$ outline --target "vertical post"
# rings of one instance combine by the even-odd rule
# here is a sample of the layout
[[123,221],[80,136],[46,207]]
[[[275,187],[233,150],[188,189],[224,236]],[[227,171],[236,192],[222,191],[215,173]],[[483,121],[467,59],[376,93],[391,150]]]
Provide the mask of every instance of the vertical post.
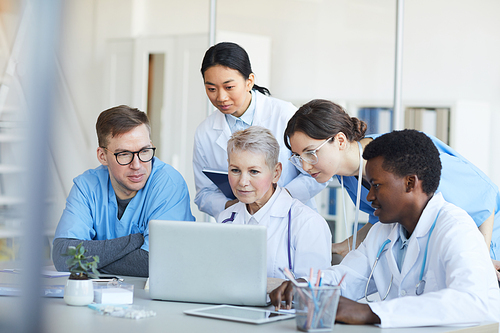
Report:
[[393,114],[393,129],[398,130],[402,129],[404,125],[404,110],[402,110],[402,69],[403,47],[403,35],[404,13],[404,0],[397,0],[396,10],[397,14],[396,21],[396,32],[395,55],[395,66],[394,89]]
[[217,0],[210,0],[210,8],[209,29],[209,46],[211,46],[215,44],[215,40],[216,20],[216,14]]
[[[210,0],[210,4],[209,23],[209,47],[215,45],[216,32],[216,10],[217,0]],[[206,107],[207,109],[206,111],[207,117],[212,113],[213,107],[211,103],[207,97],[207,103]]]
[[[210,0],[209,26],[209,47],[215,45],[216,39],[216,20],[217,4],[217,0]],[[207,102],[206,111],[207,117],[212,113],[213,107],[213,106],[208,98],[207,97]],[[209,215],[205,213],[204,215],[204,219],[206,222],[210,221],[210,217]]]
[[41,294],[41,271],[43,264],[44,232],[47,213],[47,194],[50,186],[47,175],[49,174],[48,159],[51,110],[53,106],[54,89],[57,85],[55,81],[55,55],[57,51],[61,4],[59,0],[48,0],[40,1],[26,0],[25,4],[26,8],[24,15],[28,15],[29,23],[27,34],[26,48],[22,53],[20,62],[25,62],[26,74],[19,78],[26,100],[26,118],[27,141],[22,152],[27,171],[23,191],[25,210],[19,213],[23,219],[23,233],[21,247],[21,262],[22,272],[21,277],[22,291],[20,307],[17,312],[20,316],[17,323],[19,332],[44,332],[42,319],[43,301]]

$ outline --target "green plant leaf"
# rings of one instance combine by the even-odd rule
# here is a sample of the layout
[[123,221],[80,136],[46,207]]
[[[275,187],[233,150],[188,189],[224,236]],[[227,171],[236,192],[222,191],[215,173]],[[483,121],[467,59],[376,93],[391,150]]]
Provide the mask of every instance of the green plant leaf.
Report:
[[[99,256],[85,256],[86,251],[82,242],[75,247],[73,246],[69,246],[65,255],[69,256],[66,262],[68,269],[71,273],[85,273],[93,277],[98,277],[99,273],[97,270],[97,263],[99,263]],[[94,261],[90,261],[91,258]]]
[[73,246],[69,246],[67,249],[66,253],[63,255],[71,256],[75,256],[76,254],[76,248]]
[[78,254],[81,256],[83,256],[86,250],[85,249],[82,245],[82,243],[80,243],[77,247]]

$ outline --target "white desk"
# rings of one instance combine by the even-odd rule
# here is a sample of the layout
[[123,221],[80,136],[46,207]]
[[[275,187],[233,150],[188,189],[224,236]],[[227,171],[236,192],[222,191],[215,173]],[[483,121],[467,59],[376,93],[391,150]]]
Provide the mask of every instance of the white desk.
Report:
[[[288,320],[262,325],[256,325],[190,316],[183,314],[184,310],[203,307],[209,305],[203,304],[158,301],[154,301],[149,298],[148,292],[143,289],[146,279],[126,277],[125,282],[134,284],[134,305],[140,305],[156,312],[156,317],[135,320],[103,316],[86,307],[74,307],[66,305],[62,298],[43,298],[44,332],[53,333],[96,333],[103,332],[107,333],[118,332],[122,333],[131,332],[147,333],[152,332],[197,332],[212,333],[235,332],[239,333],[252,332],[297,332],[294,320]],[[484,323],[483,325],[472,327],[432,327],[405,329],[383,329],[373,326],[336,325],[333,332],[340,333],[362,332],[393,333],[397,332],[414,333],[428,332],[433,333],[456,332],[464,333],[475,332],[499,332],[498,323]],[[16,297],[0,297],[0,332],[8,332],[6,327],[13,316],[13,310],[20,299]],[[0,273],[0,283],[9,283],[16,278],[14,274]],[[67,278],[48,279],[50,284],[64,284]]]

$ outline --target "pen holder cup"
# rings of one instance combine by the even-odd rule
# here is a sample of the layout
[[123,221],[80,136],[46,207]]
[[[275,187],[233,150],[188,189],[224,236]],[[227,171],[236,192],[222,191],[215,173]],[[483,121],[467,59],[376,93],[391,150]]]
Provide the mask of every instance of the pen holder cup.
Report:
[[295,287],[295,298],[294,296],[296,315],[296,324],[298,330],[308,332],[314,332],[331,331],[334,326],[338,304],[340,296],[340,286],[322,286],[320,287]]

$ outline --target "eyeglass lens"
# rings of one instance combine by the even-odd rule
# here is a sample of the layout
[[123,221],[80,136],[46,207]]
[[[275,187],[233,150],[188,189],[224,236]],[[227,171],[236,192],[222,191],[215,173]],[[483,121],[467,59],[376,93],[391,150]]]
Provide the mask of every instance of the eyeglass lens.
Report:
[[149,162],[154,157],[155,149],[156,148],[145,148],[138,152],[122,152],[115,155],[116,157],[117,162],[121,165],[125,165],[130,164],[133,160],[135,153],[138,157],[141,162]]

